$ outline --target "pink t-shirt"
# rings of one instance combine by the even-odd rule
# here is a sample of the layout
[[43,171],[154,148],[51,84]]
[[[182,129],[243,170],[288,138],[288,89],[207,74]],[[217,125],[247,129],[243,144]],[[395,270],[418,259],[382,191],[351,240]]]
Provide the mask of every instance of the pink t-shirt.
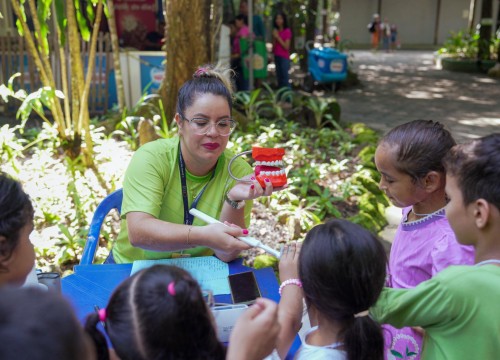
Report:
[[[450,265],[474,265],[474,248],[470,246],[464,246],[459,244],[445,216],[444,209],[426,217],[412,222],[405,222],[412,207],[408,207],[403,210],[403,219],[397,230],[391,250],[388,268],[387,286],[394,288],[413,288],[422,282],[429,279]],[[419,360],[422,348],[422,335],[411,328],[397,329],[388,325],[383,326],[385,341],[385,359],[399,358],[398,353],[406,359]]]
[[[273,52],[275,56],[281,56],[279,57],[289,58],[290,55],[289,50],[285,49],[277,40],[274,40],[274,45]],[[284,30],[279,31],[279,36],[284,42],[292,38],[292,33],[290,29],[288,28],[282,29]]]
[[249,30],[248,26],[243,26],[234,37],[233,41],[232,52],[234,54],[240,54],[241,56],[240,39],[240,38],[244,37],[248,37],[249,33]]

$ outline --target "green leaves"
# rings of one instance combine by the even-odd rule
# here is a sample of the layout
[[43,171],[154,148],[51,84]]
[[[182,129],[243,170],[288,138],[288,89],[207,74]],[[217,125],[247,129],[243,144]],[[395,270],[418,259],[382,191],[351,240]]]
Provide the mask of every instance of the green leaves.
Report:
[[54,4],[55,12],[56,19],[59,30],[59,37],[60,47],[64,47],[66,43],[66,37],[67,19],[65,9],[65,0],[54,0]]
[[[84,16],[83,15],[83,11],[80,6],[80,0],[74,0],[75,14],[76,12],[76,17],[81,36],[84,41],[88,41],[90,40],[91,32],[89,28],[86,20]],[[89,18],[94,16],[93,9],[91,5],[90,7],[91,12],[92,13],[88,14]],[[73,1],[73,0],[67,0],[69,1]],[[87,9],[88,11],[88,6]]]
[[38,0],[37,5],[37,16],[40,26],[40,33],[35,33],[35,35],[38,39],[39,42],[40,52],[48,56],[49,54],[48,35],[49,33],[48,20],[50,16],[50,9],[52,0]]

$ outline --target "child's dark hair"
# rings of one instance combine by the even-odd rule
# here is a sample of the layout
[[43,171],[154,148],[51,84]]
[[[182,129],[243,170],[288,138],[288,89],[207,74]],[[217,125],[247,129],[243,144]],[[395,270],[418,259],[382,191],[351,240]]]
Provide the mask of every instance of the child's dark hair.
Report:
[[315,227],[307,234],[302,247],[299,260],[299,275],[303,285],[304,295],[307,306],[313,306],[325,319],[342,324],[340,336],[347,354],[347,360],[359,360],[382,359],[384,342],[380,325],[368,316],[355,317],[354,315],[365,311],[374,305],[382,290],[385,281],[386,271],[386,254],[382,245],[378,239],[362,227],[345,220],[333,220]]
[[240,14],[235,17],[235,20],[239,20],[243,21],[244,25],[248,25],[248,18],[247,16],[243,14]]
[[220,65],[213,66],[211,65],[205,65],[198,68],[194,74],[192,79],[183,84],[178,93],[176,109],[177,113],[184,117],[186,108],[190,107],[195,101],[197,96],[206,93],[225,97],[227,99],[230,110],[232,110],[233,100],[233,89],[230,77],[233,70],[224,68]]
[[[9,259],[19,242],[20,230],[33,219],[33,207],[30,198],[23,190],[21,184],[4,173],[0,172],[0,234],[5,240],[0,242],[0,259],[5,260]],[[0,261],[0,272],[6,270]]]
[[83,330],[71,307],[63,297],[54,292],[29,287],[25,288],[11,288],[5,287],[0,290],[0,359],[17,359],[42,360],[49,359],[68,360],[89,359],[91,348],[87,347],[91,343],[85,342]]
[[457,182],[463,197],[464,204],[467,205],[476,200],[482,198],[494,205],[500,210],[500,133],[496,133],[484,137],[466,144],[461,144],[453,147],[443,160],[444,165],[448,174],[457,178]]
[[[121,360],[134,359],[224,359],[226,351],[224,347],[218,340],[210,311],[205,302],[198,284],[187,271],[174,266],[156,265],[138,272],[123,282],[113,293],[105,310],[105,329],[117,354]],[[102,336],[96,327],[100,319],[96,312],[87,317],[85,328],[93,338],[98,340],[96,346],[102,346]]]
[[276,20],[277,16],[282,16],[283,20],[283,29],[284,29],[288,28],[288,24],[287,17],[285,13],[281,11],[276,13],[273,19],[273,27],[276,29],[278,29],[278,27],[276,23]]
[[431,120],[415,120],[410,122],[400,125],[392,129],[380,140],[380,144],[386,143],[386,144],[397,147],[396,152],[397,169],[411,176],[414,181],[421,179],[431,171],[444,172],[444,168],[442,164],[442,159],[446,154],[456,143],[451,134],[441,123]]

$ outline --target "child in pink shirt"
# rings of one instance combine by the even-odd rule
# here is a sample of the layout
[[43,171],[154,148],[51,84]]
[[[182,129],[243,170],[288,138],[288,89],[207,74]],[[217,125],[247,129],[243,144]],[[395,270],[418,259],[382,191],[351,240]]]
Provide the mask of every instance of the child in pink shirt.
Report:
[[[465,264],[470,265],[474,263],[474,252],[472,247],[460,245],[456,240],[455,236],[445,216],[444,208],[448,202],[445,193],[445,172],[442,162],[444,155],[456,144],[450,133],[438,122],[422,120],[416,120],[396,127],[383,137],[375,152],[375,163],[381,175],[380,187],[386,194],[394,205],[402,208],[403,218],[397,230],[389,260],[387,286],[394,288],[413,288],[422,282],[431,278],[438,272],[451,265]],[[385,359],[405,358],[415,360],[420,358],[422,346],[422,335],[417,329],[409,328],[398,329],[387,325],[384,328],[385,343]]]

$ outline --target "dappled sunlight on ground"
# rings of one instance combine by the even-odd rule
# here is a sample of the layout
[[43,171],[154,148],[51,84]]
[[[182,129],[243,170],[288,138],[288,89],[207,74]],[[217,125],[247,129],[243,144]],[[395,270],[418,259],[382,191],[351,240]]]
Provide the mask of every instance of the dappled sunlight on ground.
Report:
[[497,131],[500,131],[500,118],[475,118],[477,119],[473,119],[467,120],[468,119],[460,120],[459,121],[460,124],[468,125],[482,127],[487,127],[494,126],[498,127]]
[[367,51],[353,51],[354,55],[353,67],[358,74],[361,83],[360,87],[339,91],[336,96],[342,110],[342,120],[349,122],[363,122],[380,131],[385,132],[397,125],[415,119],[431,119],[440,121],[450,129],[459,142],[491,133],[500,130],[500,81],[477,73],[458,73],[440,70],[436,66],[432,51],[401,51],[393,53],[374,53]]
[[435,94],[431,92],[421,91],[412,91],[406,95],[407,98],[414,99],[424,99],[441,98],[444,96],[440,94]]

